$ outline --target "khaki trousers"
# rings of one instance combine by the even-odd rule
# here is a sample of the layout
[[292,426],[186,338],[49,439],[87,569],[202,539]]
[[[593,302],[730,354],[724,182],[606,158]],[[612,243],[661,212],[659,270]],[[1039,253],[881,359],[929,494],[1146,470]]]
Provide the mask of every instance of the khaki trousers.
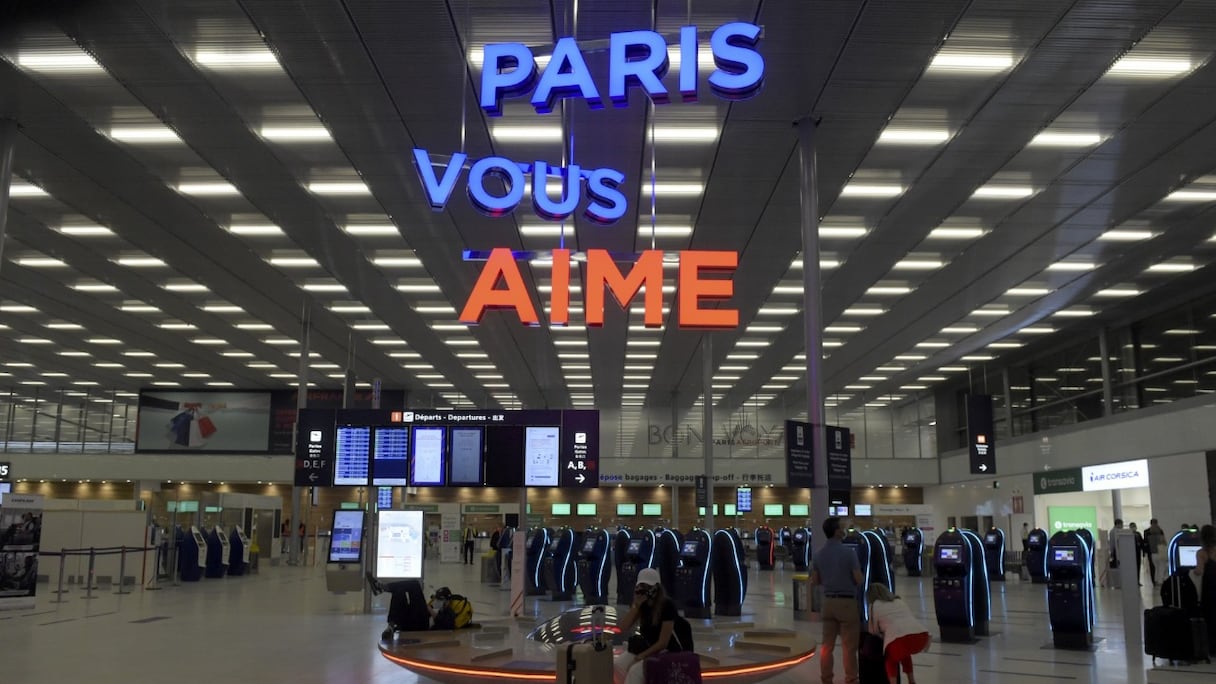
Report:
[[860,630],[860,609],[858,601],[853,598],[841,598],[825,597],[823,601],[822,620],[823,625],[822,640],[819,649],[821,679],[824,684],[832,684],[834,665],[833,652],[838,635],[841,639],[845,678],[846,684],[855,684],[858,680],[858,649]]

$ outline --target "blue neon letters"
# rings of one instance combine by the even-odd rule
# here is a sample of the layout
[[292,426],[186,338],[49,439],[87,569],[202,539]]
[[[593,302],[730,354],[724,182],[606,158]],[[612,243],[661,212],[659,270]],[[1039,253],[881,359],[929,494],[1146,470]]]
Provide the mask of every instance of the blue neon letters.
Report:
[[[550,113],[557,99],[575,96],[583,98],[592,109],[603,108],[603,99],[592,78],[582,53],[572,36],[557,40],[550,61],[539,77],[535,58],[530,48],[520,43],[495,43],[484,46],[479,106],[490,116],[500,116],[502,99],[524,95],[536,87],[530,102],[538,113]],[[629,89],[639,86],[655,103],[666,103],[670,96],[661,79],[666,75],[669,64],[666,39],[655,31],[641,30],[612,33],[609,40],[609,98],[617,108],[627,106]],[[752,96],[762,85],[765,67],[764,59],[756,49],[761,30],[758,26],[744,22],[731,22],[718,27],[711,36],[710,46],[717,69],[707,79],[712,90],[723,99],[738,100]],[[696,26],[680,28],[679,41],[680,63],[678,88],[684,101],[696,100],[698,68]]]

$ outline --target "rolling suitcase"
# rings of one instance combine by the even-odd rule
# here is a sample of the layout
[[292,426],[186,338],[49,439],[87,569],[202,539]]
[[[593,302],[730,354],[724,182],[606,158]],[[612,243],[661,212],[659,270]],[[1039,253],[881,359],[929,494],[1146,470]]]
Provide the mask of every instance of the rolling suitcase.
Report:
[[1178,663],[1187,663],[1201,661],[1209,661],[1207,625],[1202,618],[1189,617],[1177,603],[1180,599],[1179,577],[1175,576],[1170,579],[1174,584],[1172,593],[1176,606],[1159,606],[1144,610],[1144,642],[1145,654],[1150,655],[1154,661],[1159,658]]
[[604,610],[602,606],[598,606],[593,610],[591,639],[570,644],[565,649],[557,648],[557,664],[556,681],[568,684],[612,684],[614,671],[613,652],[609,639],[604,638]]

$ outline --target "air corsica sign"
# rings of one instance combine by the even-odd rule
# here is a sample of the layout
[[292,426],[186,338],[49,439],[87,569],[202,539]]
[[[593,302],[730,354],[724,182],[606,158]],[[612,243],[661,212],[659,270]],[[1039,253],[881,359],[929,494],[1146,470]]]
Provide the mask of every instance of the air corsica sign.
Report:
[[[578,97],[592,109],[627,106],[630,90],[640,89],[657,105],[673,100],[663,80],[669,70],[668,45],[663,35],[645,30],[614,33],[609,38],[609,70],[606,84],[596,82],[574,37],[557,40],[547,66],[541,71],[531,50],[521,43],[488,44],[484,47],[479,106],[491,117],[501,116],[503,100],[528,96],[537,114],[551,114],[559,100]],[[614,168],[592,168],[572,163],[563,166],[543,160],[513,160],[498,156],[473,160],[459,152],[438,163],[426,149],[414,149],[414,160],[428,200],[434,211],[444,210],[462,179],[471,205],[486,216],[499,217],[515,211],[524,200],[526,182],[530,176],[532,210],[541,218],[557,222],[568,220],[583,206],[582,217],[595,224],[610,225],[627,215],[630,203],[622,188],[627,176]],[[616,264],[622,257],[592,248],[578,258],[586,261],[585,306],[586,325],[602,326],[606,291],[623,307],[627,307],[644,285],[645,326],[662,326],[663,251],[649,249],[635,256],[633,266],[624,274]],[[680,327],[714,329],[737,327],[738,311],[730,308],[702,308],[706,302],[728,300],[733,294],[733,280],[703,276],[733,272],[738,263],[737,251],[679,251],[678,320]],[[728,100],[744,100],[760,90],[766,65],[756,48],[762,31],[754,24],[738,22],[719,26],[709,38],[715,66],[706,79],[715,95]],[[513,309],[523,324],[539,325],[540,321],[517,264],[520,255],[505,247],[491,249],[479,278],[460,315],[460,321],[476,325],[489,309]],[[683,102],[695,101],[701,76],[697,57],[699,46],[697,27],[688,25],[679,30],[678,94]],[[552,250],[551,324],[569,323],[570,262],[574,255],[567,249]],[[559,197],[549,196],[548,178],[562,179]]]

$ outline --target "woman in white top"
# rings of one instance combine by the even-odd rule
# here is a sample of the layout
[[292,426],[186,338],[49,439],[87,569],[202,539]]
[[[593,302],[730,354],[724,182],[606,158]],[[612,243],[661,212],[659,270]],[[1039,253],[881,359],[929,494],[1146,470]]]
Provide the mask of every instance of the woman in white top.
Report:
[[913,615],[907,605],[884,585],[874,583],[867,592],[866,599],[871,605],[869,631],[883,636],[886,671],[890,684],[896,683],[900,665],[907,676],[909,684],[915,684],[911,655],[927,650],[930,640],[930,633]]

